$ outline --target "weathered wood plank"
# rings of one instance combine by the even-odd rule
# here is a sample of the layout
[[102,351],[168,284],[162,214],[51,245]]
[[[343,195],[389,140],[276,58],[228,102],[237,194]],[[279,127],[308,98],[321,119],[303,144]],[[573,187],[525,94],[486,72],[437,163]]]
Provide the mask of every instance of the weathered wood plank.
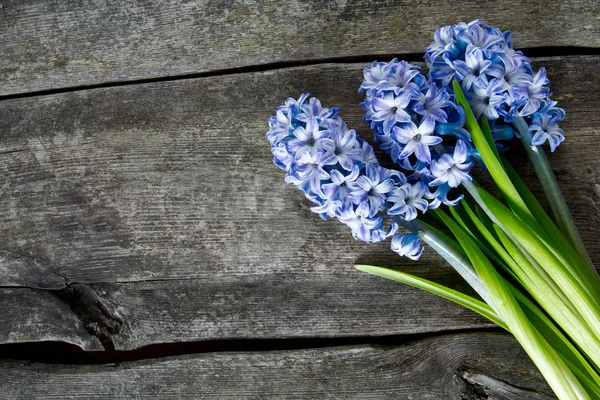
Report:
[[88,333],[82,322],[66,303],[58,298],[54,292],[24,288],[0,288],[0,326],[0,343],[15,343],[53,341],[60,341],[70,343],[89,350],[103,350],[102,344],[97,337]]
[[50,399],[81,398],[125,399],[168,398],[186,399],[213,398],[257,399],[262,398],[309,399],[425,399],[502,400],[551,400],[554,396],[526,355],[509,335],[495,334],[463,334],[442,336],[411,343],[404,346],[363,346],[265,352],[210,353],[124,363],[115,365],[53,365],[16,361],[0,361],[0,399],[46,398]]
[[0,9],[0,95],[69,87],[205,72],[254,65],[282,62],[329,59],[349,56],[422,53],[431,40],[436,27],[478,18],[503,28],[513,30],[517,47],[562,46],[600,47],[600,4],[595,0],[535,2],[511,0],[475,2],[471,1],[445,2],[426,0],[400,0],[381,2],[335,0],[287,1],[278,0],[262,1],[243,0],[235,1],[183,0],[126,2],[117,0],[52,2],[37,0],[3,0]]
[[[43,326],[62,325],[53,311],[62,296],[63,291],[49,293],[16,288],[0,289],[0,310],[9,309],[14,311],[0,317],[0,343],[15,343],[51,340],[68,342],[89,350],[98,350],[98,339],[113,343],[117,349],[127,350],[158,343],[217,339],[368,336],[420,333],[460,329],[490,327],[494,325],[470,311],[423,292],[352,271],[348,264],[345,272],[330,276],[317,275],[311,278],[308,273],[304,277],[279,275],[267,275],[229,281],[217,278],[85,285],[86,290],[96,297],[104,307],[111,309],[114,313],[99,312],[91,300],[81,304],[71,296],[64,300],[62,312],[74,320],[80,318],[80,329],[72,329],[72,324],[58,331],[50,339]],[[458,279],[453,271],[435,266],[406,268],[406,270],[456,287]],[[28,307],[31,302],[39,304],[37,308]],[[79,313],[75,313],[73,306],[77,306]]]
[[[90,331],[112,340],[119,349],[130,349],[153,343],[217,338],[380,335],[492,326],[472,313],[428,294],[356,272],[351,267],[356,261],[397,267],[452,286],[461,285],[459,277],[430,250],[419,264],[395,257],[386,243],[371,246],[352,240],[346,227],[334,221],[324,222],[307,210],[307,204],[298,190],[283,184],[282,172],[273,166],[265,135],[267,118],[284,98],[311,89],[327,105],[341,106],[345,120],[367,138],[369,129],[361,122],[360,97],[356,92],[363,64],[310,66],[258,73],[108,88],[0,102],[0,249],[14,255],[21,263],[4,263],[3,270],[12,271],[0,285],[0,308],[24,309],[11,293],[23,289],[23,296],[37,296],[40,285],[57,292]],[[570,117],[563,123],[568,139],[551,158],[594,260],[600,261],[600,202],[600,160],[596,132],[600,95],[593,89],[600,76],[597,66],[600,57],[567,57],[543,60],[549,71],[553,90]],[[0,343],[32,340],[26,320],[13,313],[12,322],[0,325]],[[63,335],[66,342],[82,342],[81,331]],[[62,289],[43,277],[63,277],[66,286]],[[37,319],[55,318],[41,308]],[[28,257],[27,269],[20,267]],[[526,172],[525,181],[534,181]]]

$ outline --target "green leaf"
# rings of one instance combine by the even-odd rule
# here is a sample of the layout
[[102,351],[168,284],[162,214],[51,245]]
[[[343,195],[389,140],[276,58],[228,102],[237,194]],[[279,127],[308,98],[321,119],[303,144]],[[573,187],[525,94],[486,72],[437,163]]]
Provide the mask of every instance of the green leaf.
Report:
[[454,240],[449,237],[444,233],[438,229],[422,221],[418,221],[420,222],[419,230],[429,234],[431,237],[435,236],[437,239],[437,241],[444,243],[445,247],[450,247],[456,252],[461,254],[466,257],[465,253],[461,246]]
[[486,302],[489,297],[479,278],[470,264],[462,248],[458,243],[437,229],[417,219],[409,221],[398,219],[394,219],[394,221],[412,231],[419,232],[419,237],[445,259]]
[[554,244],[561,244],[565,243],[565,238],[545,211],[514,169],[512,167],[503,157],[501,160],[507,174],[534,217],[541,227],[547,232],[549,237]]
[[[579,343],[591,343],[591,347],[597,347],[593,337],[590,333],[590,328],[586,326],[585,321],[575,310],[569,299],[564,295],[562,291],[546,274],[538,265],[537,269],[524,254],[524,250],[517,248],[497,226],[487,226],[465,205],[467,213],[479,230],[508,266],[521,284],[529,293],[558,323],[571,337]],[[512,294],[520,293],[515,289]],[[588,351],[590,346],[584,346]],[[522,296],[519,301],[523,302]],[[542,335],[545,330],[541,330]],[[496,233],[495,237],[492,232]]]
[[472,297],[452,289],[428,280],[409,274],[399,271],[383,267],[364,265],[355,265],[355,269],[381,277],[403,283],[432,293],[461,305],[476,312],[505,329],[506,327],[504,323],[488,305],[483,302]]
[[[578,320],[585,325],[585,322],[577,311],[575,307],[559,286],[553,280],[526,251],[526,250],[515,241],[511,240],[498,226],[494,226],[495,231],[501,242],[513,261],[511,267],[524,283],[532,297],[542,304],[556,320],[566,319],[565,315],[571,315],[570,320],[577,325]],[[584,329],[589,330],[587,326]]]
[[511,273],[513,277],[525,287],[534,298],[541,296],[542,301],[549,301],[549,294],[558,298],[557,303],[550,309],[556,311],[561,311],[565,308],[560,306],[559,310],[554,310],[554,306],[559,305],[565,305],[572,309],[575,315],[580,316],[574,311],[574,307],[564,295],[562,291],[543,269],[535,267],[530,260],[509,241],[508,243],[503,239],[507,236],[495,225],[486,226],[465,203],[463,205],[469,217],[490,245],[497,253]]
[[[480,232],[476,225],[475,225],[466,211],[470,210],[470,209],[467,203],[464,199],[460,201],[460,206],[449,207],[450,213],[463,229],[479,247],[479,248],[483,250],[486,255],[499,265],[505,268],[508,273],[512,274],[509,268],[505,266],[504,262],[498,255],[493,247]],[[465,216],[461,216],[459,210],[464,210],[466,214]]]
[[[600,399],[600,378],[595,370],[577,349],[536,304],[515,287],[506,282],[507,286],[520,304],[524,312],[534,326],[560,356],[579,379],[588,393],[595,393]],[[554,298],[548,295],[549,282],[542,279],[533,284],[527,275],[523,276],[522,268],[505,249],[493,233],[494,227],[491,221],[480,209],[478,218],[465,201],[461,201],[461,205],[477,230],[481,233],[483,237],[494,249],[503,261],[501,265],[509,271],[516,281],[525,281],[530,294],[543,305],[546,310],[562,319],[563,315],[570,310]],[[581,336],[585,333],[576,328],[576,333]],[[513,270],[519,272],[520,279],[515,276]],[[575,323],[581,322],[575,316]],[[516,249],[512,247],[512,255]],[[539,278],[536,274],[533,278]]]
[[591,399],[579,381],[557,353],[540,334],[528,318],[511,292],[510,288],[497,272],[484,254],[456,222],[439,209],[436,211],[453,233],[465,251],[491,296],[493,303],[493,307],[525,350],[560,399]]
[[487,141],[489,146],[492,150],[497,159],[501,156],[500,155],[496,147],[496,145],[491,132],[488,119],[484,116],[482,116],[480,126],[483,135]]
[[[492,233],[494,228],[488,228],[481,218],[476,216],[466,202],[461,202],[461,204],[465,210],[468,216],[484,239],[487,245],[493,249],[496,255],[495,261],[500,266],[517,282],[526,288],[527,288],[517,274],[515,274],[514,267],[514,261],[497,239]],[[486,215],[484,220],[489,224],[493,224]]]
[[582,271],[580,259],[568,259],[559,252],[554,252],[529,226],[525,224],[493,196],[480,187],[478,192],[490,213],[487,215],[511,237],[521,244],[556,282],[564,282],[563,289],[568,296],[574,299],[580,297],[585,301],[580,304],[595,310],[596,314],[590,314],[597,322],[600,333],[600,312],[598,287],[594,287],[595,280],[589,281],[589,276],[582,274],[586,269]]
[[509,237],[514,238],[524,245],[532,255],[557,282],[570,282],[574,288],[582,289],[588,300],[587,304],[593,304],[599,316],[597,318],[600,322],[600,304],[596,299],[600,300],[600,285],[583,264],[582,258],[576,257],[570,258],[557,249],[536,230],[536,226],[540,229],[538,225],[532,227],[521,220],[497,199],[484,189],[474,183],[463,183],[463,185],[492,221],[503,229]]
[[595,340],[593,332],[586,323],[586,320],[577,313],[574,306],[571,302],[553,282],[550,278],[545,278],[544,273],[540,274],[541,267],[528,257],[526,251],[515,242],[508,238],[506,234],[497,227],[495,227],[497,233],[508,252],[515,261],[517,265],[518,274],[526,283],[529,289],[530,294],[563,329],[580,347],[592,360],[597,359],[598,349],[598,342]]
[[559,355],[578,378],[588,393],[594,393],[596,398],[600,398],[600,377],[598,373],[581,353],[556,326],[537,305],[524,295],[513,287],[512,293],[522,306],[523,310],[531,322],[549,344]]

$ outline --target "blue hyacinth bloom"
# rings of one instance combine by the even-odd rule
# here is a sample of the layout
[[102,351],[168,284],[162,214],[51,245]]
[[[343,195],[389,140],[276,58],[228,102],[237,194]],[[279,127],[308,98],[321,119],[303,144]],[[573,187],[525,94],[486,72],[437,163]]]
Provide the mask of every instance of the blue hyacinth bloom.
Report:
[[391,73],[392,66],[386,63],[379,63],[376,61],[374,61],[371,67],[364,70],[364,80],[359,90],[361,92],[366,92],[374,90],[379,85],[386,82],[387,79]]
[[360,175],[354,182],[350,183],[350,189],[349,198],[357,207],[356,211],[358,215],[373,217],[378,213],[381,207],[387,200],[387,196],[399,181],[405,181],[405,177],[394,179],[392,171],[378,166],[372,165],[366,168],[365,173]]
[[293,132],[293,137],[287,143],[289,151],[296,153],[299,156],[307,153],[313,155],[314,155],[322,151],[327,147],[331,148],[336,146],[329,137],[330,133],[320,127],[318,121],[315,117],[311,116],[306,122],[306,126],[298,126]]
[[431,175],[435,178],[429,184],[429,186],[438,186],[444,184],[448,184],[449,186],[454,188],[459,186],[463,182],[471,182],[472,178],[469,173],[469,172],[473,165],[473,163],[468,155],[468,149],[466,144],[460,139],[455,146],[453,154],[444,154],[439,159],[434,160],[430,168]]
[[417,233],[410,233],[405,235],[397,234],[393,236],[391,246],[393,251],[412,260],[418,260],[424,250],[424,246],[421,246],[420,240]]
[[554,152],[557,146],[564,140],[563,131],[555,122],[553,122],[550,115],[546,113],[535,114],[532,122],[528,130],[533,134],[532,141],[532,145],[540,145],[547,141],[548,141],[551,147],[551,151]]
[[331,152],[342,168],[348,171],[351,171],[356,161],[361,161],[363,157],[362,149],[357,146],[356,133],[354,130],[349,130],[345,131],[342,129],[329,129],[331,142],[324,143],[322,146],[325,150]]
[[340,211],[337,215],[338,220],[349,226],[355,239],[364,241],[368,243],[372,243],[384,240],[395,233],[398,228],[397,224],[393,223],[386,229],[384,228],[383,219],[381,216],[371,217],[359,214],[354,208],[347,208]]
[[564,119],[566,115],[564,109],[556,107],[557,102],[547,99],[546,101],[542,102],[538,111],[539,114],[547,114],[551,122],[559,121]]
[[[420,169],[430,163],[432,158],[439,156],[433,148],[442,141],[441,135],[458,138],[470,142],[470,134],[463,128],[466,119],[464,111],[455,103],[452,95],[445,89],[437,87],[419,72],[419,68],[404,61],[395,59],[388,63],[377,62],[373,64],[377,71],[385,70],[390,72],[382,75],[366,69],[364,73],[365,78],[359,91],[366,93],[366,97],[361,106],[365,111],[364,120],[368,121],[374,132],[376,141],[381,143],[381,148],[391,155],[392,159],[405,167],[415,165]],[[381,78],[375,86],[372,82],[374,74]],[[397,74],[404,77],[401,84],[398,83]]]
[[453,64],[458,79],[462,81],[462,87],[468,91],[474,83],[478,83],[481,86],[487,84],[488,79],[501,78],[504,76],[504,65],[497,63],[493,63],[492,61],[485,58],[483,49],[469,45],[465,53],[465,60],[455,60]]
[[[451,146],[457,139],[470,144],[471,138],[465,127],[466,115],[462,107],[457,105],[453,96],[444,88],[440,88],[420,74],[418,67],[396,59],[388,63],[374,62],[375,72],[365,69],[365,78],[359,91],[367,94],[361,106],[365,111],[364,120],[368,121],[374,132],[375,139],[380,145],[404,171],[413,171],[407,178],[414,193],[419,192],[418,196],[421,201],[416,204],[424,209],[437,207],[441,204],[456,204],[447,197],[453,186],[429,188],[429,183],[435,179],[429,170],[430,166],[446,152],[446,145],[441,144],[446,139]],[[401,202],[402,191],[394,188],[395,200],[392,213],[400,213],[404,219],[415,218],[418,207],[406,208]],[[438,44],[432,44],[440,54],[446,50],[458,55],[470,44],[466,43],[458,44],[449,47],[443,43],[447,38],[441,32]],[[488,76],[503,76],[504,70],[496,66],[492,67],[487,62],[483,69],[491,71],[489,75],[482,74],[482,78],[486,83]],[[466,174],[473,163],[460,164]],[[402,114],[402,118],[391,119],[391,111]],[[404,76],[403,84],[398,84],[397,76]],[[377,85],[373,84],[373,75],[378,75]],[[430,203],[425,207],[426,199],[431,199]],[[385,74],[379,72],[386,70]]]
[[520,116],[529,116],[539,111],[541,102],[545,100],[550,94],[549,88],[545,87],[545,86],[549,81],[546,76],[546,72],[544,68],[541,68],[531,81],[526,85],[515,86],[514,91],[515,95],[519,96],[526,101],[525,105],[519,113]]
[[[339,110],[335,108],[324,108],[316,98],[308,99],[308,95],[304,94],[298,99],[288,99],[283,106],[277,108],[274,116],[270,118],[267,136],[271,145],[274,163],[286,172],[285,181],[302,190],[307,198],[315,204],[310,209],[324,218],[336,218],[350,227],[353,237],[370,243],[384,240],[396,233],[398,226],[387,212],[392,205],[389,200],[389,196],[392,191],[403,187],[408,190],[412,186],[402,172],[380,166],[372,147],[358,136],[354,130],[349,129],[339,115]],[[426,211],[427,201],[422,198],[426,194],[420,189],[412,192],[408,203],[419,208],[422,212]],[[376,64],[379,74],[386,74],[386,65]],[[377,74],[371,74],[374,82]]]
[[403,93],[396,97],[393,92],[389,92],[380,97],[376,97],[372,99],[373,112],[371,116],[372,121],[382,122],[383,126],[383,131],[386,133],[390,133],[392,128],[398,123],[410,122],[411,118],[405,109],[408,105],[411,99],[411,93]]
[[425,119],[432,118],[436,121],[443,123],[447,123],[448,116],[445,108],[449,107],[450,101],[449,103],[450,96],[445,89],[439,89],[434,85],[430,85],[430,86],[425,93],[417,92],[414,96],[415,103],[413,107],[414,111]]
[[473,90],[466,93],[466,97],[474,113],[475,117],[480,118],[482,115],[491,120],[495,120],[499,118],[498,109],[502,107],[506,102],[505,92],[508,90],[508,84],[502,79],[495,78],[492,81],[481,84],[478,82],[473,85]]
[[445,26],[445,27],[438,28],[434,34],[434,40],[426,50],[431,59],[436,59],[439,57],[450,56],[450,59],[456,58],[460,53],[456,39],[456,36],[454,26]]
[[324,199],[325,196],[321,188],[321,182],[330,178],[329,173],[325,170],[325,166],[335,164],[335,160],[330,153],[321,153],[312,154],[306,152],[302,154],[297,162],[292,174],[290,174],[286,177],[288,182],[292,183],[309,194],[314,194]]
[[521,64],[520,66],[509,69],[505,69],[504,72],[503,78],[509,86],[508,92],[511,99],[520,97],[514,93],[514,89],[521,87],[527,87],[533,81],[533,77],[528,64]]
[[403,126],[394,127],[393,136],[396,140],[404,145],[398,158],[402,159],[414,154],[419,161],[431,163],[431,153],[430,146],[438,144],[442,142],[442,138],[438,136],[434,135],[435,122],[433,118],[429,117],[424,119],[422,123],[418,127],[412,122]]
[[[514,50],[509,31],[503,32],[496,28],[488,26],[477,20],[467,24],[461,23],[440,28],[436,31],[433,42],[426,50],[425,60],[429,69],[429,76],[438,87],[451,89],[452,78],[458,80],[477,118],[486,117],[495,128],[496,134],[495,138],[498,149],[503,150],[509,148],[502,142],[513,137],[514,129],[504,129],[501,125],[510,126],[516,117],[522,117],[529,126],[534,123],[534,115],[551,112],[550,119],[553,123],[564,118],[564,110],[554,107],[555,103],[549,98],[550,94],[546,73],[543,68],[534,73],[529,59],[521,52]],[[558,135],[539,135],[536,141],[537,146],[547,141],[553,150],[559,142],[554,139]],[[553,103],[552,108],[546,110],[545,105]]]
[[428,209],[434,209],[438,207],[442,204],[452,207],[459,204],[460,200],[464,198],[464,194],[460,194],[452,199],[448,198],[450,192],[453,188],[447,183],[435,187],[437,189],[430,196],[431,200],[429,204]]
[[307,123],[309,119],[314,118],[317,122],[321,122],[334,115],[338,113],[340,109],[334,108],[323,108],[318,98],[311,98],[308,103],[305,103],[300,106],[302,112],[295,115],[296,118],[300,121]]
[[427,185],[422,182],[418,182],[414,184],[408,183],[394,189],[388,197],[388,202],[394,205],[388,210],[388,215],[399,215],[408,221],[415,219],[417,216],[417,210],[425,213],[428,207],[428,202],[424,197],[428,191]]
[[387,91],[392,91],[395,95],[399,95],[401,93],[408,93],[412,95],[417,95],[424,80],[419,79],[420,73],[420,68],[405,61],[397,62],[396,58],[390,63],[391,71],[385,80],[380,81],[376,88],[377,90],[382,92]]
[[458,39],[474,47],[486,50],[490,49],[504,41],[504,37],[500,31],[490,27],[484,27],[483,24],[478,21],[474,21],[469,24],[459,24],[457,31],[457,35]]
[[360,169],[358,165],[353,165],[352,170],[345,176],[343,172],[334,169],[330,171],[330,175],[331,183],[322,183],[322,190],[328,200],[333,201],[339,201],[346,205],[350,200],[349,196],[351,192],[349,185],[356,181],[360,174]]

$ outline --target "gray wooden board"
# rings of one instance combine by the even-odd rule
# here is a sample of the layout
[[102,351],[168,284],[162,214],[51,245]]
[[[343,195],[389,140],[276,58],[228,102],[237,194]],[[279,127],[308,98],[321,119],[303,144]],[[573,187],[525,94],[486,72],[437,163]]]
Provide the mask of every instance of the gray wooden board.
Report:
[[401,0],[380,2],[336,0],[286,1],[172,0],[156,2],[148,0],[132,1],[110,0],[83,1],[3,0],[0,5],[0,95],[213,71],[253,65],[388,54],[422,53],[432,39],[435,29],[440,26],[479,18],[499,27],[512,30],[516,47],[563,46],[600,47],[600,3],[594,0],[578,1],[461,1]]
[[68,399],[135,399],[158,398],[188,399],[209,398],[263,399],[272,398],[299,399],[404,399],[424,400],[428,399],[497,400],[549,400],[554,398],[551,391],[526,355],[510,335],[502,334],[462,334],[447,335],[416,341],[404,346],[362,346],[262,352],[209,353],[105,365],[52,365],[8,360],[0,361],[0,399],[26,399],[31,398]]
[[[330,64],[242,74],[99,89],[0,101],[0,269],[0,309],[15,309],[12,313],[0,312],[0,343],[47,340],[49,335],[34,334],[56,324],[56,304],[39,300],[49,290],[70,307],[88,330],[112,340],[119,349],[130,349],[154,343],[223,338],[325,337],[396,334],[491,326],[489,322],[467,310],[423,292],[357,272],[351,266],[356,262],[393,266],[456,287],[465,288],[453,270],[429,249],[418,264],[395,256],[387,243],[369,245],[352,240],[347,227],[335,221],[323,221],[307,209],[309,205],[298,190],[283,183],[283,173],[272,164],[265,132],[274,107],[288,96],[311,90],[328,106],[341,106],[344,119],[367,138],[369,130],[361,120],[359,87],[363,64]],[[547,66],[555,95],[570,116],[563,124],[568,139],[551,158],[593,260],[600,260],[599,233],[600,160],[596,132],[600,96],[594,88],[600,77],[597,56],[540,59],[535,64]],[[76,330],[62,329],[51,334],[54,339],[97,349],[98,341]],[[523,169],[526,182],[534,182],[529,169]],[[27,302],[41,306],[27,309]]]

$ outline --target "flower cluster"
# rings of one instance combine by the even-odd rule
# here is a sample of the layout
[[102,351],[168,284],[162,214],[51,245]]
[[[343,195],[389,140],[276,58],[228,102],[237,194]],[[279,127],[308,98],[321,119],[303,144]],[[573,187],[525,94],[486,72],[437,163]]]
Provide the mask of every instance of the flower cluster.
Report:
[[288,98],[270,119],[268,135],[275,164],[286,172],[285,180],[299,188],[314,205],[311,210],[324,218],[336,218],[350,227],[354,238],[371,243],[393,236],[391,248],[399,254],[417,260],[423,251],[417,232],[404,235],[398,233],[398,225],[405,225],[422,213],[442,205],[455,206],[462,198],[463,194],[450,196],[450,191],[464,183],[473,181],[470,172],[479,155],[465,126],[466,113],[456,102],[451,83],[453,79],[459,81],[471,108],[478,119],[485,118],[489,121],[496,146],[501,150],[505,148],[504,142],[516,135],[513,124],[522,130],[524,120],[532,137],[532,146],[549,142],[552,151],[565,139],[557,121],[564,120],[565,114],[550,98],[545,69],[534,73],[529,59],[514,49],[510,40],[510,33],[474,21],[440,28],[435,32],[435,40],[427,49],[425,58],[429,71],[428,78],[421,74],[420,67],[395,59],[388,63],[376,61],[364,71],[364,80],[358,90],[366,96],[361,106],[365,111],[364,119],[374,131],[375,141],[389,154],[400,170],[384,168],[379,163],[371,146],[348,128],[339,115],[339,109],[323,107],[318,99],[302,94],[298,99]]
[[267,136],[270,142],[275,164],[286,172],[285,180],[303,191],[306,197],[316,205],[310,209],[324,218],[333,217],[349,226],[355,238],[368,242],[378,242],[394,234],[393,249],[403,255],[415,259],[421,255],[422,247],[417,235],[397,235],[398,225],[390,219],[410,220],[416,218],[418,210],[425,213],[428,203],[423,197],[427,189],[422,183],[410,184],[402,172],[385,168],[380,165],[370,145],[359,137],[354,130],[349,129],[340,117],[338,108],[324,108],[316,97],[308,100],[308,94],[302,94],[298,100],[290,98],[281,106],[276,109],[276,114],[270,118]]
[[[457,105],[452,94],[424,77],[417,66],[395,59],[388,63],[375,61],[370,68],[364,69],[364,79],[358,91],[366,94],[365,101],[360,105],[365,111],[364,120],[368,121],[375,134],[375,139],[386,152],[404,169],[413,172],[407,179],[422,191],[425,197],[433,200],[427,208],[435,208],[441,204],[456,205],[462,195],[452,200],[448,199],[448,192],[463,182],[473,180],[468,173],[473,165],[472,155],[474,151],[469,133],[463,128],[466,120],[464,110]],[[445,137],[456,143],[452,154],[448,145],[443,144]]]
[[[429,76],[440,87],[451,87],[450,82],[454,78],[461,82],[462,88],[477,119],[483,116],[490,121],[495,141],[511,139],[516,133],[510,125],[516,117],[522,117],[528,125],[533,136],[532,145],[541,145],[548,140],[552,152],[564,139],[562,129],[558,128],[557,121],[564,119],[565,113],[551,100],[546,71],[542,68],[534,74],[529,59],[519,51],[515,51],[510,40],[510,31],[502,32],[496,28],[487,26],[477,20],[467,24],[461,23],[440,28],[436,31],[433,42],[426,50],[425,60],[429,69]],[[502,148],[502,143],[496,143]]]

